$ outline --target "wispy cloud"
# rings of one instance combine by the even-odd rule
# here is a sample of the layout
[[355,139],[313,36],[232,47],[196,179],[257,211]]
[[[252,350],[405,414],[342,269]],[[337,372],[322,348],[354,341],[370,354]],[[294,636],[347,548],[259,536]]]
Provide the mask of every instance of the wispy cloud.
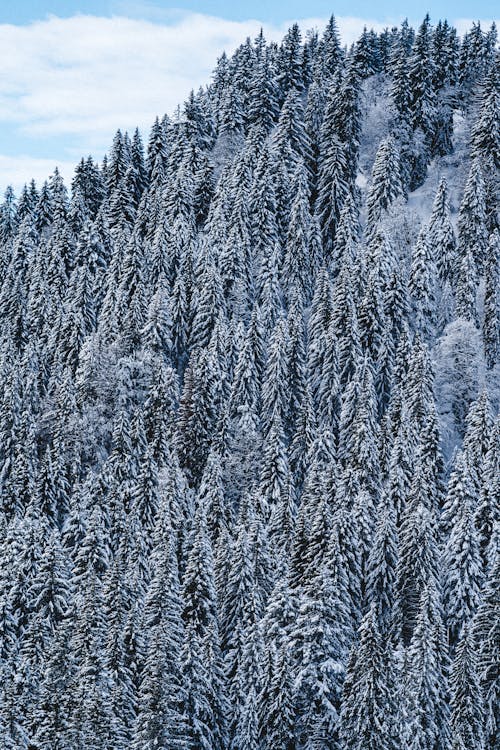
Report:
[[[169,18],[146,20],[121,16],[111,18],[80,15],[65,19],[54,17],[25,26],[0,25],[0,135],[3,128],[14,134],[7,156],[0,156],[0,190],[11,179],[17,186],[38,173],[45,163],[36,147],[50,139],[60,139],[60,159],[64,169],[69,162],[88,152],[101,156],[117,128],[132,129],[137,125],[147,131],[155,116],[174,110],[185,98],[191,89],[207,83],[218,56],[225,50],[230,53],[248,36],[254,37],[262,24],[256,20],[237,22],[195,13],[176,13]],[[344,44],[350,44],[358,37],[364,25],[381,30],[384,24],[366,19],[339,17],[338,22]],[[267,39],[280,39],[290,24],[277,26],[263,24]],[[27,156],[17,157],[15,134],[23,138],[23,154],[27,142],[34,159]],[[326,18],[309,18],[300,21],[302,28],[324,27]]]

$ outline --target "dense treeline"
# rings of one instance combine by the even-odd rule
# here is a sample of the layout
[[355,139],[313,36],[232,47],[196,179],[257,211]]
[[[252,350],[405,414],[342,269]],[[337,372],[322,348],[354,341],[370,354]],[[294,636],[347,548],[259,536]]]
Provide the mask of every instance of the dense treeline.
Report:
[[[191,95],[176,118],[155,121],[145,150],[140,135],[118,132],[102,165],[84,158],[75,169],[70,196],[58,171],[40,189],[32,182],[17,199],[8,188],[0,213],[0,745],[4,750],[493,750],[500,746],[500,574],[499,537],[500,423],[498,418],[499,264],[498,170],[500,159],[498,66],[495,31],[474,26],[461,40],[448,22],[365,32],[349,51],[341,46],[333,17],[321,35],[291,28],[280,45],[249,39],[230,58],[221,55],[210,86]],[[448,166],[431,205],[423,201],[419,215],[406,203],[444,163]],[[452,158],[457,122],[467,133],[469,153]],[[386,112],[375,127],[377,144],[368,136],[370,111]],[[360,168],[370,160],[371,178]]]

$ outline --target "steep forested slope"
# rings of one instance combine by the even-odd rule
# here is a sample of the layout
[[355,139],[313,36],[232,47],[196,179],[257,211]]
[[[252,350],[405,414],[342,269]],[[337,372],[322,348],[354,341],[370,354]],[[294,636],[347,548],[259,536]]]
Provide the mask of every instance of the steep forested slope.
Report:
[[178,117],[154,122],[145,153],[140,134],[117,133],[102,166],[89,157],[77,165],[69,194],[57,170],[44,186],[27,186],[17,200],[8,189],[0,213],[0,746],[6,750],[443,750],[493,750],[500,745],[499,486],[500,472],[499,369],[499,86],[496,31],[475,25],[461,40],[447,22],[364,33],[351,50],[341,48],[333,16],[325,30],[303,37],[294,25],[279,45],[247,40],[231,58],[221,55],[210,85],[189,97]]

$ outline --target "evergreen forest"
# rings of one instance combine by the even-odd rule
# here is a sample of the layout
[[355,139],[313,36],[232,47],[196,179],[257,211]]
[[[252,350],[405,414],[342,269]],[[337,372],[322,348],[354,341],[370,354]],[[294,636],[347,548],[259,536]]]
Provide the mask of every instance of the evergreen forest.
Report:
[[500,746],[500,219],[500,73],[496,29],[475,24],[462,36],[445,20],[363,32],[355,45],[344,47],[333,16],[324,29],[305,32],[293,24],[279,44],[258,36],[216,61],[212,79],[172,114],[157,118],[147,135],[117,131],[103,162],[84,156],[67,186],[57,169],[41,186],[31,182],[17,195],[8,187],[0,209],[0,746],[2,750],[497,750]]

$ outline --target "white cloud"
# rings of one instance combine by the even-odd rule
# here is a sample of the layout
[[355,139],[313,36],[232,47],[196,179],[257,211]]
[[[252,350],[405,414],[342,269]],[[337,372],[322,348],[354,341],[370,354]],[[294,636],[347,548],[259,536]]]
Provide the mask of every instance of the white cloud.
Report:
[[74,134],[94,145],[100,143],[103,134],[109,135],[115,128],[150,124],[155,115],[170,111],[186,96],[190,89],[206,82],[218,56],[224,48],[231,50],[249,34],[254,34],[258,28],[257,22],[238,23],[192,14],[169,26],[142,20],[77,16],[67,19],[54,18],[22,27],[0,25],[0,119],[17,124],[25,134],[41,136]]
[[[25,26],[0,25],[0,122],[27,138],[31,138],[36,150],[36,141],[58,137],[61,141],[61,158],[68,161],[70,157],[75,161],[83,154],[91,152],[100,157],[109,144],[116,128],[133,129],[137,124],[146,134],[155,116],[170,112],[185,99],[190,90],[208,82],[217,58],[225,50],[230,53],[249,36],[254,37],[262,24],[257,20],[237,22],[195,13],[176,13],[164,21],[122,17],[109,18],[79,15],[65,19],[54,17]],[[16,170],[23,182],[43,166],[44,160],[25,157],[10,158],[0,157],[0,187],[6,184],[7,176]],[[384,23],[351,17],[337,17],[343,43],[350,44],[358,37],[364,25],[382,30]],[[290,23],[286,22],[278,26],[263,24],[266,38],[280,40]],[[324,27],[326,19],[312,18],[299,21],[303,29]]]
[[74,161],[38,158],[27,155],[15,156],[13,157],[1,154],[0,155],[0,201],[3,197],[4,188],[8,185],[14,186],[17,192],[26,183],[33,179],[40,185],[53,173],[56,165],[69,186],[75,165]]

